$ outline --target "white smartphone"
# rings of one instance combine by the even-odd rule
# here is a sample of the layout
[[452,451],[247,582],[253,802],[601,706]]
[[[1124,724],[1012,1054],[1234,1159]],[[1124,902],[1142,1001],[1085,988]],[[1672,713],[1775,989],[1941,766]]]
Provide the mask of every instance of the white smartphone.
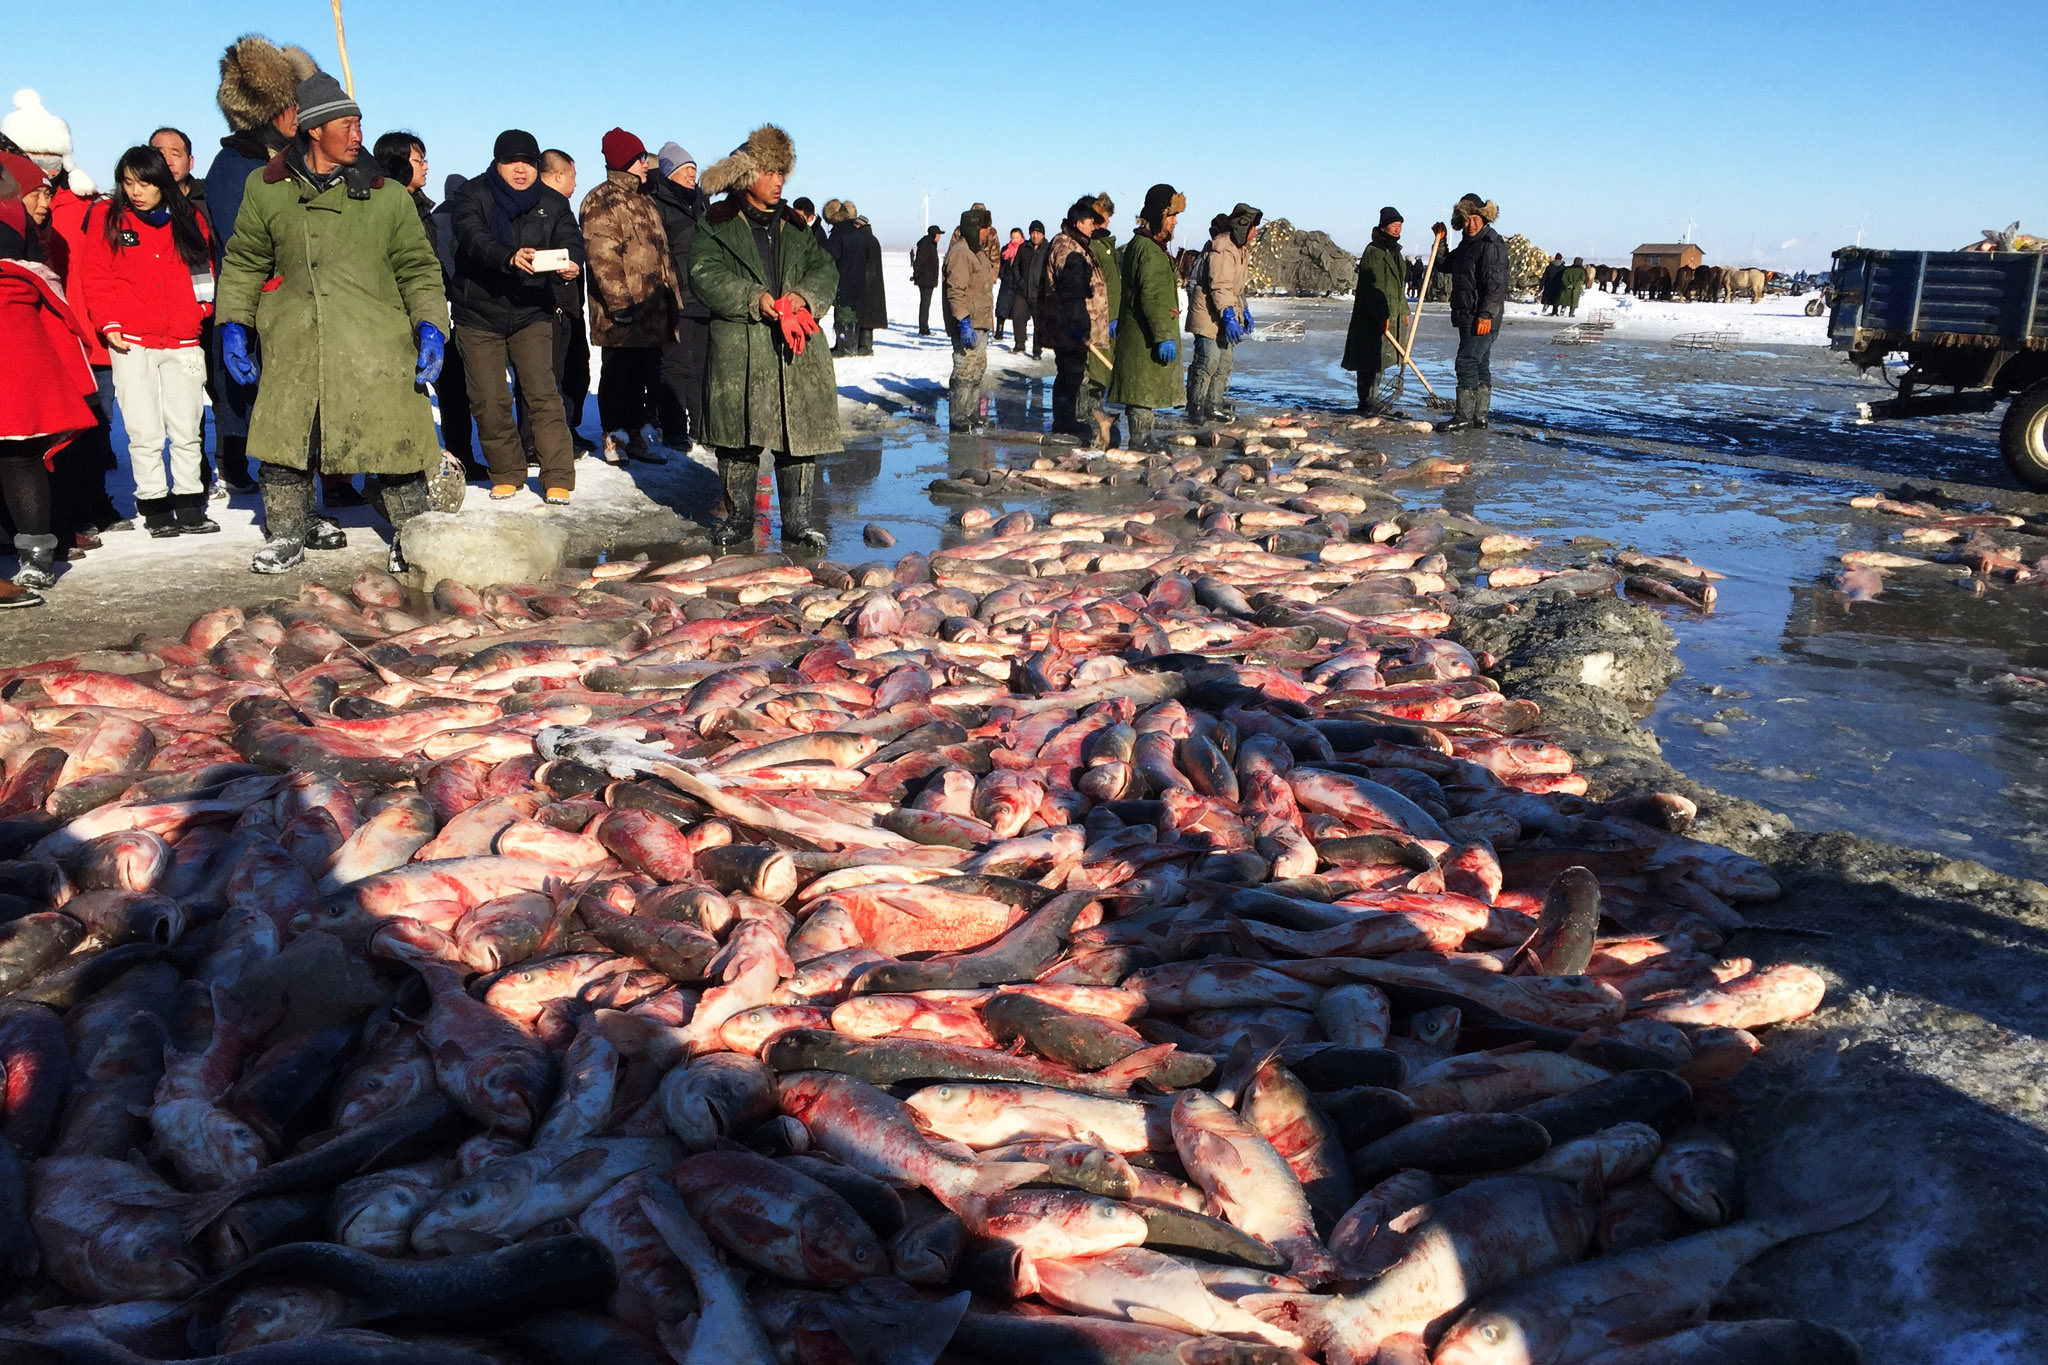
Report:
[[535,273],[553,272],[568,268],[572,263],[568,249],[558,248],[556,249],[539,249],[535,251],[532,266]]

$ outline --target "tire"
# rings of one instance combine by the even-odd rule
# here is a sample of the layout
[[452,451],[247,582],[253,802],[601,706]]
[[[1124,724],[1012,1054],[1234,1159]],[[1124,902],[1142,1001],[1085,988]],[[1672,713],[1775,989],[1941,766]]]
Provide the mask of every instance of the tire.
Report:
[[2000,447],[2004,461],[2016,479],[2031,490],[2048,492],[2048,381],[2042,381],[2014,396],[2009,405],[2001,426]]
[[1826,306],[1823,300],[1816,298],[1808,301],[1804,306],[1805,315],[1811,317],[1820,316],[1826,312]]

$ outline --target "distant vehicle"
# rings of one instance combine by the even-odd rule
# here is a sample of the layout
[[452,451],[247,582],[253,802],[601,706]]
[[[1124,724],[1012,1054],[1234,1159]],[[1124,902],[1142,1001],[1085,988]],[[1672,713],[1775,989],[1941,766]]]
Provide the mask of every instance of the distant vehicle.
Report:
[[1990,411],[2010,399],[2001,427],[2000,453],[2015,477],[2030,489],[2048,491],[2048,254],[2025,251],[1898,251],[1845,248],[1835,253],[1830,285],[1824,292],[1831,343],[1861,369],[1881,367],[1889,353],[1902,352],[1907,360],[1893,399],[1860,405],[1863,417],[1885,420]]

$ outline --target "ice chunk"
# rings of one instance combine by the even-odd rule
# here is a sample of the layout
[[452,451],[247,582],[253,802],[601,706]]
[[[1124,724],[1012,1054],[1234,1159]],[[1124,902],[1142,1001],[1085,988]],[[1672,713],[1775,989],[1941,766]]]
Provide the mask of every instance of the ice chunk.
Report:
[[568,538],[565,530],[536,513],[479,509],[455,513],[426,512],[407,522],[403,534],[403,553],[429,585],[448,577],[477,588],[499,583],[536,582],[564,562]]

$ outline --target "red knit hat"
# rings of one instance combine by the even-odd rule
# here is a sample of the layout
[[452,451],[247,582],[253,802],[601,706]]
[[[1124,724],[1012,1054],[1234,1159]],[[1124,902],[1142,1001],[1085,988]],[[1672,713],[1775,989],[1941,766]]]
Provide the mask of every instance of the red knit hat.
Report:
[[641,139],[622,128],[615,127],[604,135],[601,144],[603,157],[608,170],[622,170],[646,155],[646,148]]
[[8,152],[0,151],[0,164],[16,183],[20,195],[25,195],[41,187],[46,182],[46,176],[39,166],[27,157]]

